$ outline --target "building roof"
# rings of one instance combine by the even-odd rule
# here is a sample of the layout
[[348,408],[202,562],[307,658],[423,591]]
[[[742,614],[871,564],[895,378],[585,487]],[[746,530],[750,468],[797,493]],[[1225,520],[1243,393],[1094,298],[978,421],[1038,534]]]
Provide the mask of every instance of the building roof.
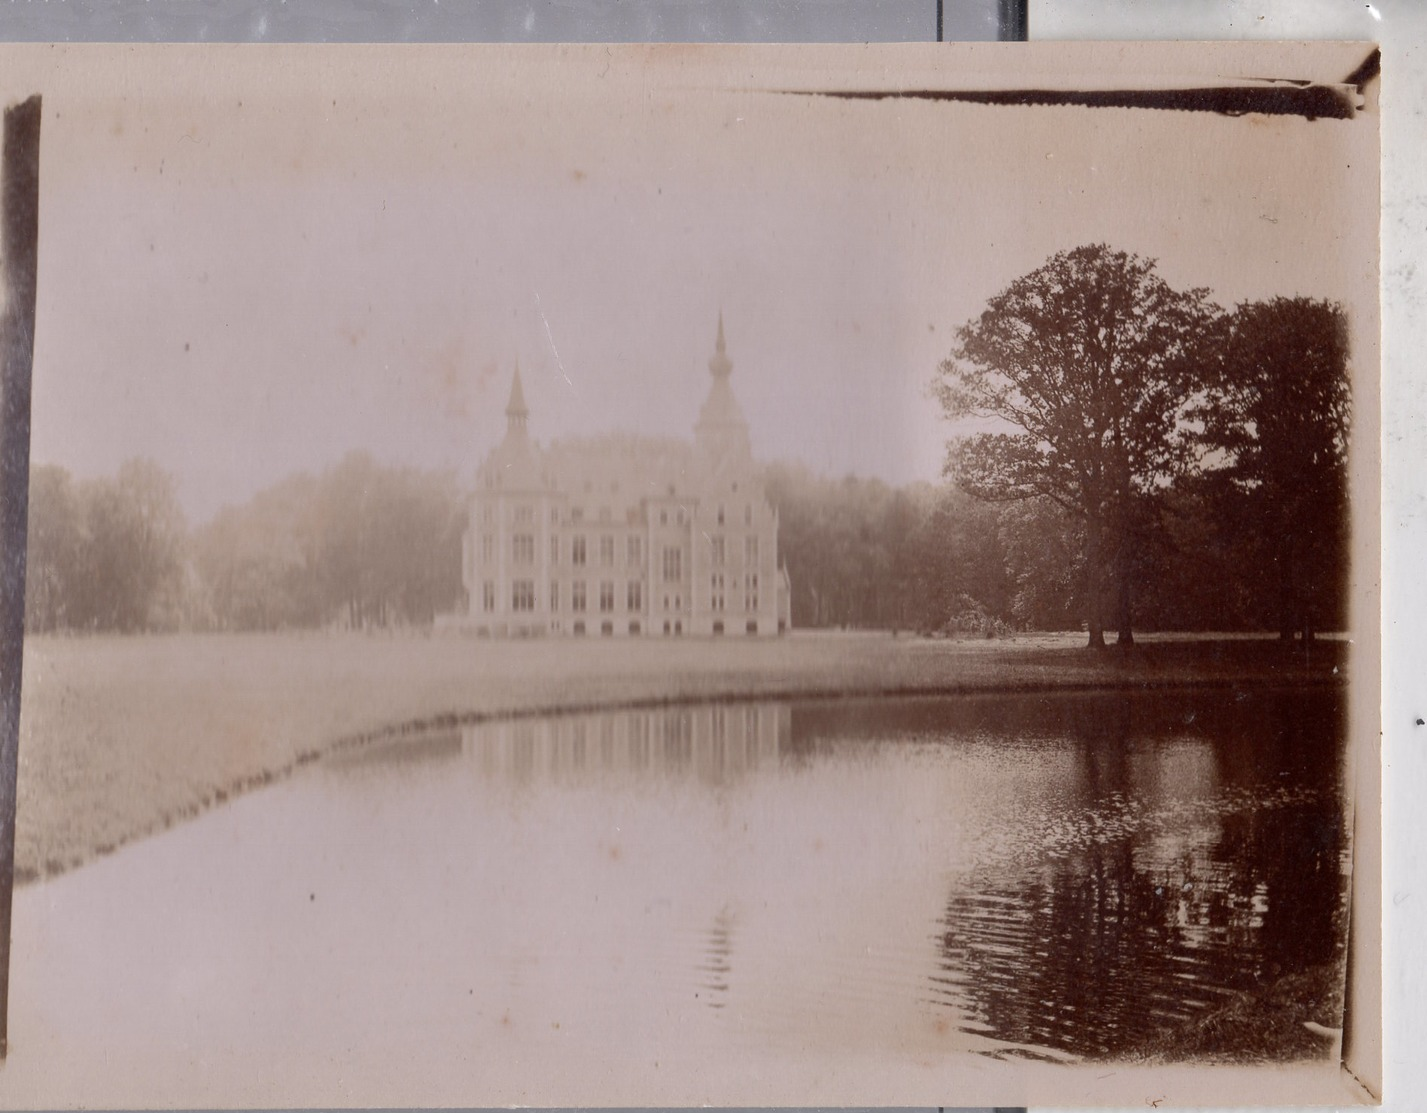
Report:
[[720,312],[714,354],[708,363],[712,382],[695,427],[695,442],[619,434],[561,440],[542,450],[527,433],[528,410],[517,363],[512,377],[505,437],[484,461],[479,472],[483,488],[524,492],[556,491],[577,499],[586,499],[619,514],[646,499],[697,495],[714,480],[742,474],[750,465],[748,427],[729,382],[733,366],[726,353],[723,319]]

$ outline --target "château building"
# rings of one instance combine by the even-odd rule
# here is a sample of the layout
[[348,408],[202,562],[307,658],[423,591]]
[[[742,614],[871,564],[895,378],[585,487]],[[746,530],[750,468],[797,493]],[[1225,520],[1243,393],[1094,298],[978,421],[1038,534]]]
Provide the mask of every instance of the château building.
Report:
[[729,383],[731,372],[720,315],[715,352],[709,363],[712,381],[696,425],[693,442],[620,435],[558,441],[543,449],[528,434],[528,412],[517,367],[512,380],[505,437],[480,466],[463,545],[463,576],[468,604],[458,623],[487,636],[575,635],[582,636],[775,635],[789,628],[790,584],[778,554],[778,515],[766,499],[760,472],[752,460],[748,427]]

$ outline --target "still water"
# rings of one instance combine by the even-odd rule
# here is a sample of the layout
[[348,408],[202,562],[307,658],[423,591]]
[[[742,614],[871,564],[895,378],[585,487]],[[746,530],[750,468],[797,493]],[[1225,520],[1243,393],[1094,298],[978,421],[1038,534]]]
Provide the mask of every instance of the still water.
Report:
[[[696,1080],[705,1063],[817,1063],[821,1073],[859,1062],[1098,1060],[1129,1056],[1253,988],[1343,958],[1348,852],[1341,782],[1343,694],[1317,691],[870,700],[673,707],[491,723],[403,738],[336,755],[293,778],[69,875],[21,890],[17,925],[40,904],[66,937],[25,937],[11,1047],[49,1040],[58,1055],[75,1027],[58,1003],[79,1000],[114,1063],[141,1063],[156,1042],[187,1049],[212,1076],[288,1068],[363,1078],[361,1095],[382,1102],[372,1063],[474,1078],[588,1079],[590,1072],[676,1072]],[[495,1087],[504,1101],[527,1091]]]

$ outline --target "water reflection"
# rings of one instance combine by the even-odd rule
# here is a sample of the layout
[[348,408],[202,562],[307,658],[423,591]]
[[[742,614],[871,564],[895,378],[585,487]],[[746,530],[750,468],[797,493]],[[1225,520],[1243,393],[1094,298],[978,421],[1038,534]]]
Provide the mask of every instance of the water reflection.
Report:
[[[1060,1059],[1174,1051],[1251,1056],[1265,1051],[1240,1031],[1194,1027],[1226,1006],[1298,974],[1341,971],[1346,926],[1348,845],[1341,787],[1343,695],[1329,690],[1304,692],[1009,696],[662,707],[482,723],[350,752],[327,767],[378,795],[397,770],[425,771],[411,798],[445,825],[471,825],[469,836],[440,840],[475,909],[490,908],[488,893],[525,893],[527,918],[510,931],[536,950],[568,947],[569,892],[585,892],[582,928],[612,949],[599,960],[642,972],[683,1004],[774,1044],[809,1025],[852,1046],[960,1039],[955,1048]],[[1268,1053],[1325,1054],[1329,1046],[1306,1030]],[[510,847],[464,864],[460,846]],[[548,915],[547,944],[528,942]]]
[[[1335,693],[1277,693],[1232,702],[1231,730],[1222,708],[1166,707],[1128,698],[1093,703],[1066,719],[1078,761],[1055,814],[1023,814],[1024,832],[1047,851],[1042,859],[1004,859],[953,881],[942,920],[939,973],[957,975],[954,990],[934,977],[932,988],[1002,1039],[1094,1057],[1157,1048],[1165,1034],[1183,1030],[1242,991],[1263,991],[1282,977],[1342,962],[1348,890],[1346,828],[1341,812],[1338,770],[1342,709]],[[1165,725],[1179,720],[1178,739],[1197,739],[1189,758],[1165,761]],[[1239,1049],[1209,1033],[1198,1051],[1232,1055]],[[1296,1041],[1305,1052],[1326,1050],[1309,1033]]]
[[706,934],[704,951],[698,971],[706,976],[700,984],[702,989],[707,995],[707,1004],[714,1009],[722,1009],[726,1006],[731,972],[733,931],[734,916],[726,906],[715,916],[713,924]]
[[761,769],[776,768],[789,735],[792,714],[788,705],[763,703],[624,709],[602,713],[487,721],[410,738],[399,738],[347,752],[332,760],[332,767],[351,771],[461,757],[466,768],[485,779],[520,784],[579,784],[609,776],[678,780],[691,779],[709,785],[729,784]]

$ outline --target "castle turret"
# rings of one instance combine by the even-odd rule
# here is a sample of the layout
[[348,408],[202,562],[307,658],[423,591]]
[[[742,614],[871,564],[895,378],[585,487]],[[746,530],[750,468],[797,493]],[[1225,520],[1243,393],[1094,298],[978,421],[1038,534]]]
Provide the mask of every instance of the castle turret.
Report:
[[504,438],[484,464],[482,469],[486,486],[510,490],[532,491],[544,488],[538,450],[529,436],[527,426],[529,411],[525,401],[518,363],[513,375],[508,403],[505,411],[507,418],[507,430]]
[[695,428],[697,446],[709,466],[716,471],[747,462],[752,454],[747,424],[730,386],[732,364],[727,355],[722,312],[719,316],[715,352],[709,362],[709,369],[713,380]]
[[525,432],[529,413],[523,393],[518,363],[517,361],[515,367],[508,404],[505,412],[508,420],[508,434],[516,432]]

